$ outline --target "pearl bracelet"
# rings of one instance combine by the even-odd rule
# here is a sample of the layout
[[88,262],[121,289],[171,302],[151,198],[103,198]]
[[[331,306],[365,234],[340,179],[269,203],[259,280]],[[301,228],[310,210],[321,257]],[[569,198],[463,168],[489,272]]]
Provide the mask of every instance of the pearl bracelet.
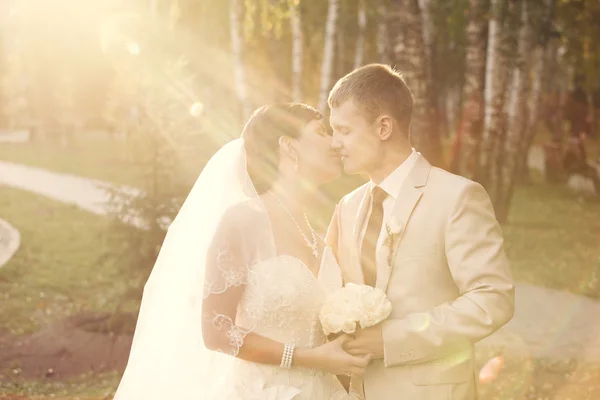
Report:
[[285,344],[281,362],[280,366],[287,369],[291,369],[292,365],[294,351],[295,347],[295,343],[289,343]]

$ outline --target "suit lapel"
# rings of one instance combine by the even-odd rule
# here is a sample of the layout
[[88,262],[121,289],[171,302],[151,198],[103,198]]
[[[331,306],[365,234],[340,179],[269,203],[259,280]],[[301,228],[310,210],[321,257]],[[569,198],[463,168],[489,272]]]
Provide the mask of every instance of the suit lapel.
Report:
[[[378,270],[376,287],[386,291],[395,261],[397,250],[407,228],[411,215],[422,195],[420,188],[426,185],[431,166],[427,160],[419,154],[416,163],[410,172],[405,182],[396,197],[394,207],[387,221],[395,220],[396,224],[400,229],[393,243],[392,249],[387,248],[385,237],[382,242],[384,244],[378,248],[377,252]],[[388,261],[389,251],[393,251],[392,258]]]

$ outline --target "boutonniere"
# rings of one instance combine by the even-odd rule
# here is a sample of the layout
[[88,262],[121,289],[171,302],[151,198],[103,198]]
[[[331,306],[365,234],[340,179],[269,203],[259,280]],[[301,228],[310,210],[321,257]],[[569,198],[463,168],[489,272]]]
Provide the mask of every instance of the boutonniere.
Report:
[[394,246],[402,231],[402,227],[400,223],[396,218],[392,217],[386,224],[386,231],[387,235],[385,240],[385,244],[388,248],[388,266],[391,266],[391,264],[394,252],[395,246]]

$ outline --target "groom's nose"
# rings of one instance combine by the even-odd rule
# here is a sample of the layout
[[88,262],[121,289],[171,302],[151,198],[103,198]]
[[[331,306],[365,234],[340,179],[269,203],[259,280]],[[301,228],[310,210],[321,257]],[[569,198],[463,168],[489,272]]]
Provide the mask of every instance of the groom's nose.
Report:
[[332,136],[331,147],[333,150],[338,150],[342,148],[342,144],[339,135],[334,132],[333,132]]

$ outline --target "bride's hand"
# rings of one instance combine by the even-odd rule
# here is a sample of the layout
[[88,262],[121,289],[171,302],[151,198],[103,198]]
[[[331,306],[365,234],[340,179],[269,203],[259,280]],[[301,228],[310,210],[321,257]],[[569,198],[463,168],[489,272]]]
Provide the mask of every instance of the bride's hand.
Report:
[[321,370],[336,375],[349,375],[351,374],[362,375],[369,364],[371,359],[371,355],[363,356],[353,356],[347,353],[343,348],[344,343],[353,339],[347,335],[342,335],[332,341],[312,349],[297,349],[294,357],[297,364],[304,367]]

